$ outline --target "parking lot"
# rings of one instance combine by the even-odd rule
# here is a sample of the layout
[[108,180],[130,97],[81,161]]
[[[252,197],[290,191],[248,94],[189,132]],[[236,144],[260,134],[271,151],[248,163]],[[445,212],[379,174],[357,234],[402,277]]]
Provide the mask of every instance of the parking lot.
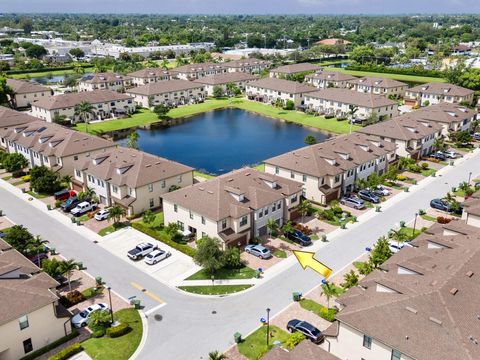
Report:
[[99,245],[118,257],[125,261],[133,264],[138,268],[158,280],[173,285],[178,279],[182,279],[201,269],[193,261],[190,257],[162,243],[157,242],[158,247],[165,251],[170,251],[172,255],[168,258],[154,265],[147,265],[144,260],[132,261],[127,256],[127,252],[132,249],[138,244],[142,242],[152,242],[154,240],[148,236],[132,228],[126,228],[117,231],[102,238]]

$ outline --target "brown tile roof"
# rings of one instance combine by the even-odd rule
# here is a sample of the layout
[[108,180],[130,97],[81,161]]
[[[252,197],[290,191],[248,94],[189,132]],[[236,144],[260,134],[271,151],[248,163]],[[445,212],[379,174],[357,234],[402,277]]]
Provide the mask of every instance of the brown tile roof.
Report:
[[65,108],[70,108],[84,101],[94,104],[122,100],[126,100],[133,99],[128,95],[109,90],[95,90],[93,91],[88,91],[76,93],[70,93],[58,95],[36,101],[33,105],[40,108],[50,110]]
[[0,304],[0,325],[5,324],[22,316],[55,302],[59,298],[54,294],[54,289],[58,284],[57,282],[41,270],[16,250],[12,249],[0,252]]
[[363,77],[359,79],[355,79],[351,81],[349,81],[350,84],[359,85],[364,85],[374,87],[387,88],[406,87],[409,85],[408,84],[389,78],[378,77],[370,76],[366,76],[368,77]]
[[6,107],[0,106],[0,128],[5,128],[15,126],[32,122],[38,120],[38,119],[25,113],[16,111]]
[[225,62],[223,64],[225,67],[230,68],[238,68],[254,66],[264,66],[266,67],[271,66],[272,62],[267,60],[263,60],[254,58],[249,58],[247,59],[241,59]]
[[11,87],[13,90],[15,94],[23,94],[43,92],[51,92],[52,90],[48,87],[32,81],[28,81],[8,78],[7,81],[7,85]]
[[[375,271],[360,281],[360,286],[348,291],[338,300],[344,307],[336,316],[337,320],[397,350],[411,358],[444,360],[451,359],[479,359],[480,324],[477,299],[480,295],[480,232],[474,235],[468,236],[461,235],[449,236],[422,234],[416,248],[406,248],[394,255],[382,266],[382,270]],[[450,247],[434,248],[428,245],[428,241],[439,243],[451,243]],[[378,286],[391,289],[387,292],[378,290]],[[413,273],[405,275],[405,270]]]
[[428,83],[413,87],[407,90],[407,91],[411,92],[415,92],[429,94],[439,95],[462,96],[466,96],[470,95],[474,93],[474,91],[455,85],[447,83]]
[[308,63],[296,63],[298,64],[293,64],[281,66],[270,70],[271,72],[276,73],[287,74],[291,74],[307,72],[311,72],[318,71],[322,69],[320,66],[314,64]]
[[127,74],[131,77],[141,78],[160,77],[165,77],[163,76],[169,77],[170,75],[168,70],[165,70],[161,68],[146,68]]
[[230,73],[225,73],[208,76],[192,81],[200,84],[211,85],[215,85],[226,84],[232,82],[232,83],[244,81],[250,81],[257,80],[258,76],[243,72],[228,72]]
[[287,351],[279,347],[276,347],[263,356],[261,360],[338,360],[340,359],[328,352],[321,347],[307,340],[304,340],[293,349],[294,350]]
[[311,92],[317,91],[317,88],[307,84],[303,84],[298,82],[275,78],[265,78],[252,82],[248,84],[249,86],[256,87],[289,93],[296,94]]
[[468,199],[463,202],[464,210],[464,211],[469,214],[480,216],[480,198],[479,200],[480,195],[478,192]]
[[205,63],[200,63],[184,65],[170,70],[171,74],[177,73],[175,74],[182,73],[188,73],[186,74],[207,71],[222,71],[226,69],[225,65],[224,64],[226,63],[216,63],[209,62]]
[[305,78],[307,80],[311,80],[316,79],[328,81],[346,81],[358,79],[356,77],[351,75],[335,71],[320,70],[313,74],[306,75]]
[[[285,196],[289,196],[301,192],[302,184],[298,182],[272,175],[269,175],[251,168],[243,168],[220,176],[206,182],[201,183],[169,193],[163,196],[164,200],[178,205],[215,221],[229,217],[238,218],[248,214],[254,209],[258,209],[277,201],[284,199]],[[244,194],[244,201],[237,201],[231,194]],[[277,187],[273,189],[266,183],[273,181],[277,183]]]
[[106,73],[97,73],[85,76],[80,79],[80,82],[90,84],[97,84],[114,82],[119,81],[129,81],[133,79],[129,76],[127,76],[120,74],[108,72],[104,72]]
[[434,122],[451,124],[449,123],[459,123],[466,119],[472,119],[476,115],[475,111],[464,106],[458,104],[454,104],[446,102],[442,102],[437,104],[431,105],[427,107],[423,107],[415,111],[408,113],[410,117],[416,118],[420,120],[426,120]]
[[329,39],[324,39],[319,41],[314,44],[319,45],[331,45],[329,46],[336,45],[346,45],[351,44],[351,42],[347,40],[336,38],[331,38]]
[[119,147],[98,155],[85,163],[77,169],[86,171],[86,173],[107,181],[115,185],[120,186],[126,185],[132,188],[136,188],[193,171],[191,167],[153,155],[140,151],[127,148]]
[[335,88],[327,88],[305,95],[310,98],[314,98],[340,102],[348,104],[352,104],[358,106],[370,108],[376,108],[386,106],[397,106],[396,102],[387,98],[384,96],[376,94],[358,92],[356,91],[351,91],[347,89]]
[[98,137],[78,132],[54,123],[49,123],[38,119],[37,121],[4,130],[0,130],[0,135],[11,141],[47,156],[65,157],[105,148],[116,147],[115,143]]
[[[348,135],[335,137],[322,143],[304,147],[266,160],[263,162],[273,165],[318,177],[322,177],[328,175],[338,175],[350,169],[356,168],[360,165],[378,158],[389,153],[394,152],[396,145],[390,142],[372,139],[367,135],[356,133]],[[330,160],[335,160],[335,165],[331,164]]]
[[128,94],[148,95],[148,96],[153,95],[178,91],[182,91],[201,88],[203,85],[195,82],[184,80],[168,80],[166,81],[156,82],[129,89],[127,91]]

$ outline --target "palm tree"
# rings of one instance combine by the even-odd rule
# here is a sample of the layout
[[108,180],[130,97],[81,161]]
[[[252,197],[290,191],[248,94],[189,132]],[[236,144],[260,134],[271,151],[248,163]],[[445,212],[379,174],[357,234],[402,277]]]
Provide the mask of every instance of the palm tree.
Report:
[[322,289],[321,294],[325,296],[327,299],[327,308],[329,308],[329,303],[331,298],[333,297],[337,297],[338,295],[338,290],[336,286],[332,283],[330,283],[327,281],[326,281],[321,285]]
[[270,235],[277,234],[278,234],[279,228],[279,226],[277,222],[271,218],[270,217],[267,221],[267,225],[266,225],[269,231]]
[[302,216],[302,223],[304,223],[304,219],[305,215],[307,215],[309,211],[311,206],[309,201],[307,200],[303,200],[297,207],[297,209],[300,213]]
[[208,360],[224,360],[228,359],[226,355],[224,354],[219,353],[219,352],[220,351],[216,350],[211,352],[208,354]]
[[146,67],[149,68],[157,68],[159,67],[158,63],[152,60],[153,59],[148,59],[145,64]]
[[113,220],[114,222],[113,226],[116,227],[120,221],[121,218],[125,213],[124,209],[122,208],[118,205],[115,205],[109,209],[108,218],[108,220]]
[[72,259],[66,261],[64,261],[61,266],[62,275],[66,275],[68,280],[69,287],[69,291],[71,291],[71,278],[73,271],[79,269],[79,264]]
[[75,106],[74,110],[74,114],[79,117],[81,121],[83,121],[86,125],[86,132],[89,133],[88,128],[89,120],[90,116],[94,116],[95,115],[94,110],[94,106],[90,103],[86,101],[82,101],[82,102],[76,105]]
[[72,176],[70,175],[65,175],[59,180],[63,183],[66,183],[68,186],[69,189],[71,186],[71,184]]
[[445,150],[446,146],[443,140],[444,139],[439,138],[435,138],[433,145],[434,149],[437,151],[441,151]]
[[391,229],[393,230],[390,231],[390,238],[396,241],[399,247],[401,242],[402,243],[408,240],[408,236],[407,235],[404,231]]
[[358,110],[358,106],[353,105],[349,105],[349,113],[348,111],[349,116],[350,130],[350,134],[352,131],[352,127],[355,114]]
[[163,59],[160,65],[160,67],[164,70],[168,70],[169,66],[169,62],[165,59]]
[[79,75],[84,74],[85,70],[81,64],[77,63],[76,62],[73,66],[73,70],[75,74]]
[[288,222],[284,224],[282,229],[283,233],[290,233],[294,231],[294,229],[293,225],[291,221],[288,221]]

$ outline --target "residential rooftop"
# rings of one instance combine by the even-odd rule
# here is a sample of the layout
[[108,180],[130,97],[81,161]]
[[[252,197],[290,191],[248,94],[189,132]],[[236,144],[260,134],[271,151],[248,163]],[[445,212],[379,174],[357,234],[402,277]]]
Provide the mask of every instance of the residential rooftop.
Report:
[[4,129],[10,127],[19,125],[33,122],[39,120],[38,118],[25,114],[27,113],[17,111],[0,105],[0,129]]
[[169,71],[161,68],[147,68],[132,72],[127,75],[131,77],[142,78],[158,77],[162,77],[164,76],[169,77],[170,74]]
[[354,76],[340,72],[324,70],[319,70],[321,71],[318,71],[313,74],[309,74],[305,76],[306,81],[307,80],[315,80],[315,79],[327,81],[347,81],[354,80],[358,79]]
[[25,94],[43,92],[51,92],[52,90],[48,87],[32,81],[28,81],[24,80],[8,78],[7,81],[7,85],[10,86],[15,94]]
[[308,63],[295,63],[297,64],[293,64],[281,66],[270,70],[271,72],[275,73],[279,73],[287,75],[292,74],[307,72],[311,72],[318,71],[322,69],[320,66],[314,64]]
[[374,87],[385,88],[390,88],[407,87],[408,84],[389,78],[369,76],[365,77],[358,79],[356,79],[349,81],[350,84]]
[[446,83],[425,83],[427,84],[418,85],[407,90],[410,92],[430,94],[437,95],[462,96],[468,96],[474,93],[474,91],[457,85]]
[[127,90],[128,94],[149,95],[153,95],[165,93],[195,89],[201,88],[203,85],[195,82],[184,80],[168,80],[164,81],[151,83],[137,87],[132,88]]
[[110,90],[96,90],[92,91],[87,91],[83,92],[62,94],[42,99],[33,103],[33,106],[48,110],[68,108],[74,107],[74,106],[83,102],[88,102],[92,104],[107,103],[112,101],[129,100],[133,98],[131,96]]
[[476,115],[476,111],[468,108],[464,106],[457,104],[445,102],[440,102],[440,103],[421,108],[412,112],[408,113],[410,117],[416,118],[419,120],[426,120],[439,123],[459,123],[467,119],[471,119]]
[[83,76],[79,81],[84,83],[91,84],[97,84],[114,82],[119,81],[128,81],[133,79],[129,76],[124,75],[116,73],[107,72],[103,73],[96,73]]
[[349,91],[344,89],[338,88],[325,88],[327,89],[318,90],[307,95],[308,97],[333,101],[369,108],[377,108],[385,106],[397,106],[396,102],[378,94],[366,93],[359,92],[355,91]]
[[308,340],[304,340],[293,349],[288,351],[280,347],[275,347],[270,351],[262,357],[262,360],[341,360],[325,350],[321,347],[312,343],[312,342]]
[[288,93],[294,94],[309,93],[317,91],[317,88],[307,84],[300,83],[298,82],[275,78],[264,78],[259,80],[251,82],[248,85],[252,87],[256,87],[261,88]]
[[206,85],[220,85],[244,81],[250,81],[258,79],[258,76],[243,72],[230,72],[228,73],[224,73],[203,77],[199,79],[194,80],[193,82]]

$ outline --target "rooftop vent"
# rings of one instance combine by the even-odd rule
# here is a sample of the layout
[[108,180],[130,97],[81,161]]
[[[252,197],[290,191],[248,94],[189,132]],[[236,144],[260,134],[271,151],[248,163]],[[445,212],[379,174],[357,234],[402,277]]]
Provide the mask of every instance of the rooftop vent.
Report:
[[418,312],[417,310],[411,307],[407,306],[405,309],[410,312],[414,314],[417,314]]
[[457,288],[453,288],[450,290],[450,294],[455,295],[457,294],[458,290]]
[[465,275],[468,277],[472,277],[474,274],[474,272],[472,271],[468,271]]
[[439,325],[442,325],[442,321],[433,317],[429,317],[429,320]]

